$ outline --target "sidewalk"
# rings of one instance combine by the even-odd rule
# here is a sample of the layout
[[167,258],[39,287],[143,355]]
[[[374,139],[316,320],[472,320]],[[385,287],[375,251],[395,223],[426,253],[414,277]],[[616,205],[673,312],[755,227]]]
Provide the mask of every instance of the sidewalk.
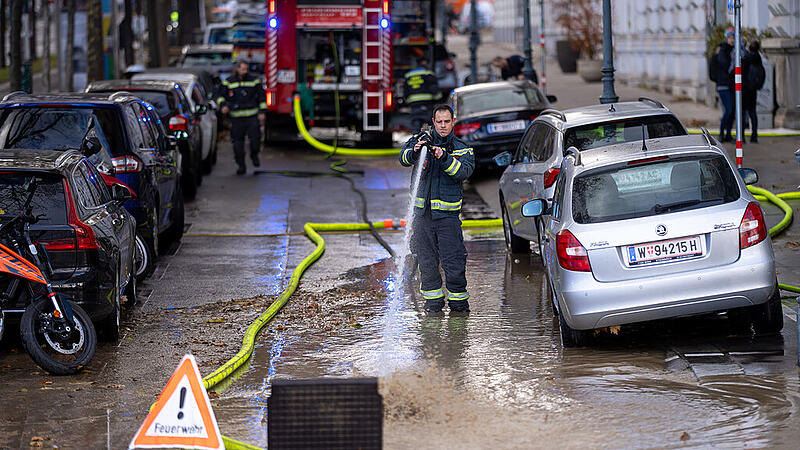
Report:
[[[660,92],[626,85],[616,81],[614,88],[621,101],[634,101],[641,97],[647,97],[659,101],[669,108],[692,131],[699,132],[699,127],[706,126],[713,134],[718,128],[722,111],[703,104],[689,101]],[[557,96],[556,108],[563,110],[598,103],[603,89],[602,82],[589,83],[582,80],[579,75],[562,73],[556,59],[548,59],[546,69],[547,94]],[[504,56],[521,53],[514,44],[495,43],[491,33],[482,33],[477,56],[479,65],[484,65],[497,55]],[[469,34],[463,35],[448,35],[447,40],[448,51],[457,54],[457,71],[469,71],[468,65],[470,56],[469,47]],[[534,68],[541,77],[540,49],[537,45],[534,49]],[[781,135],[796,130],[779,130],[763,129],[758,132],[763,135],[774,134]]]

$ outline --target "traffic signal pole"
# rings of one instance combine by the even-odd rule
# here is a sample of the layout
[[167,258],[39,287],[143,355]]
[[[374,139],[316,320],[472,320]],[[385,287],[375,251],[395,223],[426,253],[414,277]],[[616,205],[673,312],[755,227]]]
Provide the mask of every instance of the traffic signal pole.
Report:
[[735,41],[734,45],[735,49],[735,87],[736,141],[736,161],[737,167],[741,168],[743,163],[742,108],[741,90],[742,88],[741,51],[741,39],[740,35],[741,13],[741,0],[735,0],[734,6],[735,18]]

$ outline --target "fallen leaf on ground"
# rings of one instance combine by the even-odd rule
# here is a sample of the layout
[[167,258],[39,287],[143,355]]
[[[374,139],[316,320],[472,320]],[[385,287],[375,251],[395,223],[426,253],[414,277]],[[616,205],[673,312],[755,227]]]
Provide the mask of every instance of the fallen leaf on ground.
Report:
[[225,323],[225,319],[223,318],[212,318],[214,319],[209,319],[204,322],[208,323]]
[[680,436],[680,440],[683,441],[687,441],[691,438],[689,434],[690,433],[688,433],[684,431]]
[[794,247],[792,248],[800,247],[800,242],[794,241],[790,241],[785,244],[789,247]]

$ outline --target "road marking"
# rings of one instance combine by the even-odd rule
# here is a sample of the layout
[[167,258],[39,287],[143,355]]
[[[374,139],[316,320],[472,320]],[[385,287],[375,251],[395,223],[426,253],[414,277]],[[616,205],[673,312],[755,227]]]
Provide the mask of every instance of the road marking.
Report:
[[718,357],[724,356],[724,353],[718,352],[710,352],[708,353],[684,353],[685,358],[686,357],[709,357],[713,356]]

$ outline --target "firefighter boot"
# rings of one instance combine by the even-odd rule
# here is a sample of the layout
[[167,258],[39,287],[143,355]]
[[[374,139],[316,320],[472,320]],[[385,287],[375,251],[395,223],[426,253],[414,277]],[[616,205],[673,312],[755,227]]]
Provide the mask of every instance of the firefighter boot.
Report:
[[424,309],[426,313],[440,313],[444,307],[445,303],[443,298],[439,298],[437,299],[429,299],[425,301]]

